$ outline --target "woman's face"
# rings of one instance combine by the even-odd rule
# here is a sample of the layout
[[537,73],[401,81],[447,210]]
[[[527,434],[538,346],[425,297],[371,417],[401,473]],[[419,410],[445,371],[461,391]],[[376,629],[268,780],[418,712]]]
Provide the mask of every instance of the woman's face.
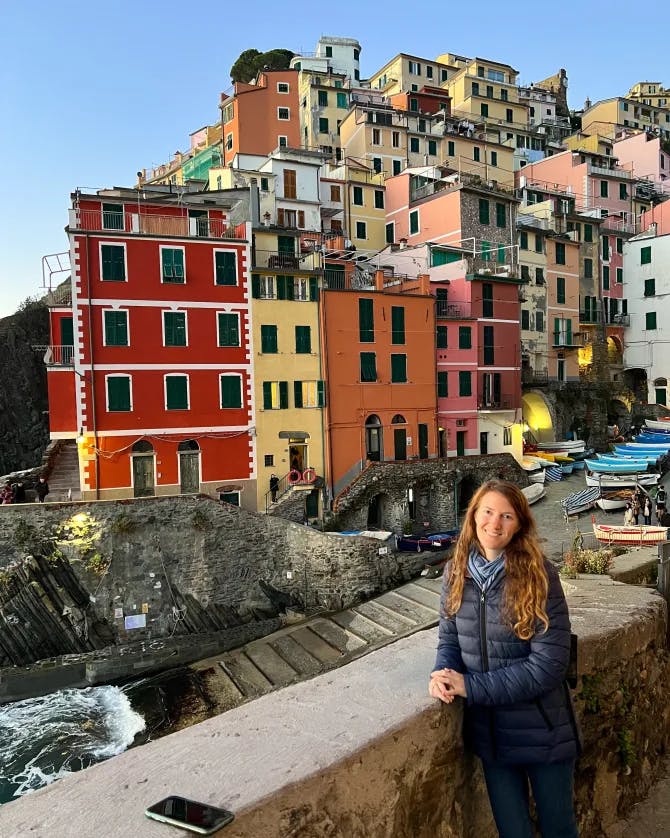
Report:
[[505,496],[495,491],[489,491],[482,497],[474,516],[477,539],[487,560],[493,560],[505,549],[520,528],[520,524],[516,512]]

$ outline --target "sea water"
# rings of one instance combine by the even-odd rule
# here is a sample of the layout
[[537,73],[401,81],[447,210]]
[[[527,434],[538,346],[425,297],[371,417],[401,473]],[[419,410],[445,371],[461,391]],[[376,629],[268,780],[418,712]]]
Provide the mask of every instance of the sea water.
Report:
[[126,750],[145,727],[144,717],[134,710],[124,689],[116,686],[101,686],[82,689],[67,689],[41,697],[0,706],[0,803],[4,803],[35,790],[75,771],[80,770]]

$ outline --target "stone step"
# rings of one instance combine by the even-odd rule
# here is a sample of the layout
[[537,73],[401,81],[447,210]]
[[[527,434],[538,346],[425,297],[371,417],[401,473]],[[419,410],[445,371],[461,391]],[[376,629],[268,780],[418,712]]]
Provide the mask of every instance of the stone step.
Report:
[[398,615],[412,621],[415,625],[426,622],[435,617],[435,611],[405,597],[400,592],[389,592],[377,598],[376,602],[388,608]]
[[355,610],[367,617],[379,625],[389,630],[394,634],[402,634],[417,625],[416,620],[406,618],[379,604],[375,601],[369,601],[356,606]]
[[251,661],[242,650],[226,654],[224,658],[220,661],[220,665],[223,670],[244,697],[249,698],[261,695],[272,689],[272,684],[258,669]]
[[275,687],[288,684],[295,680],[298,673],[291,667],[269,643],[260,641],[249,644],[245,650],[248,657],[270,683]]
[[386,640],[394,636],[393,631],[387,628],[384,628],[365,616],[351,609],[346,611],[331,615],[330,619],[351,634],[353,634],[370,645]]
[[322,663],[332,663],[339,660],[342,657],[339,651],[328,643],[321,637],[307,626],[301,626],[290,633],[293,639],[302,646],[309,654]]
[[426,607],[433,612],[437,616],[439,611],[440,597],[439,591],[430,590],[416,584],[411,583],[396,590],[395,593],[420,604]]
[[305,677],[310,677],[319,673],[323,668],[321,662],[313,656],[289,634],[272,639],[269,644],[296,672]]
[[343,656],[355,652],[361,648],[368,646],[367,642],[356,635],[349,632],[336,623],[330,620],[317,618],[310,622],[310,628],[331,646],[337,649]]

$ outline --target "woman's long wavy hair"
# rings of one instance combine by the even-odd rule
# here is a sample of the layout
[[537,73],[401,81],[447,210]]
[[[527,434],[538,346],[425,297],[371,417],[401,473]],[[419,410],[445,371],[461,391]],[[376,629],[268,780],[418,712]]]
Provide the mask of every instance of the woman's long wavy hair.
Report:
[[499,493],[509,502],[517,516],[519,527],[505,551],[505,572],[503,610],[503,617],[509,621],[513,631],[521,639],[528,640],[535,634],[539,623],[543,625],[542,631],[546,630],[549,624],[546,608],[548,589],[548,580],[544,565],[544,557],[539,545],[535,523],[525,495],[515,484],[500,480],[491,480],[481,486],[470,501],[450,566],[448,595],[445,606],[448,617],[457,612],[461,604],[469,554],[472,545],[481,550],[476,534],[475,514],[485,495],[490,492]]

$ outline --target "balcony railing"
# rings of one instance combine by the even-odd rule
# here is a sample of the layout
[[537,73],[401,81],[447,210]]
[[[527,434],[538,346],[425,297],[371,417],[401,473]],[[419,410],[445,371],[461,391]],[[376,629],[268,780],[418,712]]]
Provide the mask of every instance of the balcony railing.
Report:
[[47,293],[47,297],[46,301],[48,307],[72,307],[72,291],[70,286],[59,286],[50,290]]
[[557,349],[575,349],[582,348],[585,344],[585,336],[580,333],[567,334],[569,333],[561,331],[559,332],[553,332],[553,347]]
[[74,360],[74,346],[70,345],[48,345],[46,346],[32,346],[37,351],[44,352],[44,361],[47,367],[68,366],[73,366]]
[[273,251],[255,249],[253,253],[253,264],[254,268],[267,268],[280,271],[284,270],[295,271],[316,271],[320,269],[320,264],[321,254],[317,251],[312,251],[305,253],[292,253]]
[[471,317],[471,307],[469,303],[451,303],[445,300],[436,300],[436,315],[437,319],[457,319]]
[[122,233],[134,235],[147,235],[184,238],[246,239],[246,225],[228,226],[224,220],[202,217],[174,216],[127,212],[102,212],[98,210],[86,210],[73,208],[69,213],[69,225],[70,229],[95,232],[103,232],[112,235]]
[[586,311],[584,310],[579,312],[579,320],[580,324],[589,325],[598,325],[601,321],[601,313],[598,311]]
[[616,177],[632,180],[632,171],[618,167],[610,168],[600,167],[589,163],[588,172],[593,175]]
[[615,326],[619,326],[630,327],[630,315],[627,313],[619,313],[611,316],[608,325]]
[[522,384],[536,386],[547,385],[549,380],[547,367],[542,369],[521,369],[521,376]]
[[478,410],[482,411],[503,410],[510,410],[519,406],[520,400],[520,396],[516,397],[512,395],[488,396],[480,394],[478,398]]

